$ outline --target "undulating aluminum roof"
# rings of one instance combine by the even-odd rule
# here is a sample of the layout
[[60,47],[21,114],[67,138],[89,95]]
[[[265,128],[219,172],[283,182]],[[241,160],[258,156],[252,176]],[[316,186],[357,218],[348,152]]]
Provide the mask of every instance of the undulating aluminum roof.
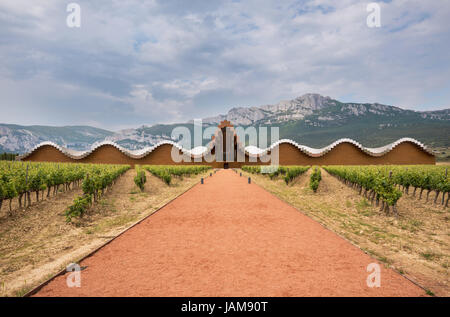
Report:
[[[261,149],[255,146],[248,146],[244,148],[245,153],[250,156],[262,156],[267,154],[276,147],[282,144],[291,144],[310,157],[320,157],[324,155],[340,144],[345,143],[351,144],[358,148],[363,152],[371,156],[377,157],[385,155],[401,143],[410,142],[416,145],[424,151],[434,156],[433,152],[420,142],[412,138],[402,138],[388,145],[376,148],[368,148],[353,140],[348,138],[342,138],[325,147],[317,149],[306,146],[289,139],[283,139],[276,142],[267,148]],[[40,148],[44,146],[52,146],[68,157],[77,160],[83,159],[101,147],[107,145],[113,146],[125,155],[134,159],[140,159],[148,155],[162,145],[170,145],[175,147],[183,153],[192,157],[202,157],[209,153],[214,147],[214,141],[212,141],[206,146],[201,146],[191,149],[185,149],[178,144],[172,141],[163,141],[151,147],[147,147],[139,150],[128,150],[113,142],[105,141],[94,145],[90,150],[84,151],[76,151],[62,147],[52,142],[43,142],[34,147],[31,151],[18,157],[19,160],[25,159]],[[242,146],[239,142],[239,148],[242,152]]]

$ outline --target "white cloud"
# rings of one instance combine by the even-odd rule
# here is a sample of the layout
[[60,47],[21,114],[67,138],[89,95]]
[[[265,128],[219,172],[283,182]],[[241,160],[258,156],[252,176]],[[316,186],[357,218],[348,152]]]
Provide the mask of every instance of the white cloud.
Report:
[[[125,97],[123,101],[131,105],[135,113],[139,115],[150,117],[157,118],[165,123],[174,122],[178,122],[182,117],[181,108],[183,107],[183,103],[179,101],[171,99],[157,100],[153,97],[152,93],[143,85],[135,85],[131,91],[129,97]],[[168,120],[164,120],[164,118],[169,118]]]
[[[321,93],[336,98],[352,96],[350,101],[391,103],[407,108],[424,109],[448,107],[450,68],[448,60],[450,25],[450,4],[446,1],[395,0],[382,4],[382,28],[370,29],[366,26],[366,2],[357,0],[263,1],[251,0],[247,1],[195,2],[119,0],[79,1],[82,9],[82,27],[76,30],[65,27],[65,3],[55,0],[32,1],[18,0],[2,0],[0,4],[0,79],[5,85],[0,86],[0,93],[19,109],[42,109],[35,112],[34,122],[91,122],[93,116],[104,127],[129,126],[140,123],[172,122],[224,112],[233,106],[270,103],[311,92]],[[7,111],[0,121],[22,123],[22,116]],[[79,115],[73,116],[72,109],[75,100],[79,100]],[[108,114],[101,118],[98,112],[108,108]],[[6,104],[1,104],[0,110],[5,110]]]

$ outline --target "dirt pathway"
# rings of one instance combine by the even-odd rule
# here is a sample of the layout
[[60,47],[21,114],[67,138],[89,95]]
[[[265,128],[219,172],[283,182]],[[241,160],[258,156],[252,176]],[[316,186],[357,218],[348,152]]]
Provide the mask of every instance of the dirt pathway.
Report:
[[399,216],[387,215],[374,205],[372,205],[355,190],[348,187],[322,169],[322,180],[316,193],[309,188],[309,178],[310,170],[291,184],[287,186],[282,178],[270,180],[267,175],[252,175],[253,181],[284,201],[299,209],[305,214],[359,247],[372,256],[403,275],[417,282],[437,296],[450,296],[448,263],[450,259],[449,221],[448,212],[444,211],[441,206],[434,206],[432,202],[427,204],[407,195],[403,195],[398,204]]
[[73,201],[74,197],[81,194],[81,188],[65,192],[46,200],[35,203],[24,211],[18,210],[11,216],[0,217],[0,296],[21,296],[61,270],[68,264],[85,256],[136,222],[150,214],[194,185],[199,182],[201,175],[176,179],[169,187],[159,179],[147,173],[147,181],[143,192],[139,191],[134,182],[135,170],[129,170],[119,178],[116,184],[100,200],[89,213],[82,218],[74,218],[72,224],[67,224],[65,220],[64,211]]
[[39,291],[36,296],[419,296],[424,295],[424,291],[398,274],[380,264],[381,270],[381,288],[369,288],[366,283],[368,264],[378,262],[335,234],[255,184],[248,185],[247,179],[229,170],[224,170],[205,180],[205,185],[198,185],[163,208],[157,213],[131,229],[81,263],[86,268],[81,273],[81,288],[69,288],[66,283],[66,276],[59,276]]

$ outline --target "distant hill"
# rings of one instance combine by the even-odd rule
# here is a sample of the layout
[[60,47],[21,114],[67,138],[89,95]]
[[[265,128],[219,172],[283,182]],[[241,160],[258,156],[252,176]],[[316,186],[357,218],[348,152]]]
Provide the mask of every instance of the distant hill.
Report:
[[[450,109],[420,112],[376,103],[344,103],[331,98],[315,94],[307,94],[292,100],[282,101],[274,105],[267,105],[256,107],[239,107],[233,108],[226,114],[205,118],[203,122],[205,126],[217,125],[221,121],[226,119],[230,121],[236,126],[276,126],[280,127],[280,138],[289,138],[299,143],[313,147],[323,147],[340,138],[349,137],[368,147],[375,147],[385,145],[403,137],[412,137],[433,148],[442,147],[450,148]],[[139,149],[147,146],[151,146],[163,140],[169,140],[173,128],[182,125],[192,129],[192,122],[188,123],[167,125],[160,124],[113,132],[85,126],[56,127],[36,126],[25,127],[21,126],[0,124],[0,151],[10,151],[22,153],[39,143],[48,140],[67,147],[79,150],[89,149],[92,144],[106,140],[113,141],[129,149]]]
[[88,126],[67,126],[63,127],[41,126],[24,126],[9,124],[0,124],[0,152],[7,152],[22,153],[29,150],[39,143],[46,141],[51,141],[63,146],[70,148],[83,150],[89,148],[94,143],[114,134],[113,132]]
[[215,124],[226,119],[237,125],[280,126],[280,138],[288,138],[305,145],[316,147],[323,147],[340,138],[346,137],[351,138],[367,146],[373,147],[385,145],[403,137],[412,137],[432,147],[441,146],[450,146],[450,109],[435,111],[419,112],[376,103],[345,103],[316,94],[307,94],[293,100],[283,101],[275,105],[245,108],[241,107],[232,109],[225,115],[205,119],[204,121],[210,124]]

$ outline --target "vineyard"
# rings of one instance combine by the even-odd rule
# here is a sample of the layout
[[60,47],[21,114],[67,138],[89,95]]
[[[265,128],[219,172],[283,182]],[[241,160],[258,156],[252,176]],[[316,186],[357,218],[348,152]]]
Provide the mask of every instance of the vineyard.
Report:
[[[57,262],[60,257],[90,249],[103,243],[107,237],[113,237],[136,222],[148,216],[165,204],[199,183],[206,173],[200,173],[210,168],[194,166],[182,168],[173,166],[154,166],[153,173],[162,170],[172,178],[169,186],[141,166],[136,165],[134,170],[130,170],[130,166],[125,165],[61,163],[9,162],[3,160],[0,164],[0,195],[2,206],[0,210],[0,253],[7,255],[0,258],[0,286],[3,282],[8,286],[0,289],[0,294],[19,296],[24,294],[16,286],[20,287],[25,279],[32,285],[36,285],[36,280],[40,275],[28,276],[27,265],[46,265],[45,274],[51,274],[58,266]],[[15,290],[20,291],[21,295],[15,294]]]
[[449,248],[448,227],[448,210],[449,190],[448,165],[425,166],[421,165],[362,165],[358,166],[312,166],[306,175],[300,176],[292,185],[286,186],[282,176],[269,177],[270,168],[252,166],[244,170],[246,176],[251,176],[252,182],[263,188],[356,245],[380,261],[396,267],[403,274],[430,287],[437,296],[448,296],[449,289],[447,284],[439,281],[448,281]]
[[[360,195],[366,198],[373,204],[380,207],[380,210],[384,211],[388,214],[391,210],[397,214],[397,201],[401,198],[403,194],[409,195],[411,186],[413,189],[412,196],[422,200],[423,193],[426,192],[426,202],[428,202],[430,193],[434,192],[434,203],[439,203],[447,209],[449,200],[450,183],[448,173],[448,168],[445,166],[424,166],[420,165],[400,166],[383,165],[381,166],[322,166],[326,171],[340,180],[347,185],[358,190]],[[254,174],[263,174],[268,175],[270,179],[275,179],[282,175],[287,185],[300,175],[308,171],[310,167],[306,166],[282,166],[278,167],[258,166],[243,166],[241,170]],[[313,167],[310,179],[310,188],[316,193],[321,179],[321,171],[319,167]]]
[[88,206],[90,206],[92,201],[96,202],[99,196],[103,194],[105,190],[113,184],[116,178],[130,168],[129,166],[61,163],[32,163],[12,162],[2,161],[0,164],[0,209],[5,201],[9,201],[9,211],[12,212],[12,200],[17,198],[19,208],[31,206],[31,193],[36,194],[36,201],[43,200],[45,192],[47,199],[51,195],[55,196],[61,191],[66,191],[75,188],[82,187],[84,195],[76,199],[73,206],[70,206],[66,212],[68,219],[75,215],[82,215]]
[[319,186],[319,184],[322,178],[321,176],[321,172],[320,168],[316,166],[317,167],[314,167],[310,177],[310,188],[315,192],[316,192]]
[[299,176],[303,174],[309,170],[310,166],[289,166],[287,167],[281,166],[273,168],[272,167],[250,166],[243,166],[241,170],[254,174],[266,174],[272,179],[282,176],[286,184],[290,183]]
[[[448,207],[450,184],[450,180],[448,176],[447,167],[443,166],[323,166],[325,170],[349,186],[358,190],[360,194],[367,198],[382,210],[389,213],[391,207],[396,214],[397,212],[396,204],[404,192],[409,195],[409,187],[414,187],[413,196],[416,196],[416,190],[420,191],[418,199],[422,199],[422,191],[427,190],[427,203],[430,192],[435,191],[435,204],[440,193],[441,195],[441,203],[445,208]],[[445,195],[447,198],[445,202]]]
[[15,161],[17,156],[18,156],[18,154],[8,153],[1,153],[0,156],[0,161]]
[[199,165],[193,166],[182,166],[160,165],[146,165],[141,167],[148,171],[155,176],[161,179],[168,185],[170,185],[173,176],[181,178],[184,176],[196,175],[212,168],[209,166],[203,166]]
[[[445,247],[433,242],[425,242],[416,249],[404,237],[419,233],[423,235],[430,233],[436,239],[442,235],[440,224],[445,225],[445,220],[435,220],[446,216],[449,200],[450,182],[446,166],[399,166],[385,165],[375,166],[243,166],[240,174],[250,173],[251,179],[244,179],[223,171],[209,173],[211,166],[135,165],[132,171],[128,165],[57,163],[33,163],[13,161],[0,161],[0,207],[5,213],[3,230],[19,222],[23,224],[5,245],[10,244],[10,250],[21,248],[22,244],[13,245],[12,239],[23,235],[29,245],[35,247],[51,235],[64,241],[65,237],[61,231],[79,230],[79,240],[112,235],[106,234],[107,227],[122,225],[121,230],[138,220],[152,208],[157,209],[160,204],[179,195],[196,184],[194,192],[201,193],[207,187],[213,192],[220,188],[217,184],[225,180],[232,186],[239,186],[240,190],[235,193],[242,198],[242,191],[255,190],[253,184],[271,191],[301,211],[305,211],[315,220],[319,219],[344,236],[353,235],[358,244],[373,243],[371,247],[382,256],[386,242],[395,246],[402,236],[402,243],[414,256],[432,258],[432,264],[443,268],[447,267]],[[50,233],[33,244],[34,239],[50,221],[54,222]],[[43,218],[40,231],[27,235],[27,231],[34,226]],[[64,242],[60,242],[60,250],[65,250]],[[392,212],[397,218],[385,217]],[[204,182],[205,172],[211,177]],[[41,213],[30,218],[39,209]],[[270,204],[267,211],[274,212]],[[45,220],[43,214],[51,212]],[[201,199],[195,199],[196,203],[201,204]],[[86,243],[80,240],[78,247]],[[439,274],[439,267],[433,271]],[[17,252],[17,262],[21,261]],[[234,170],[239,176],[239,169]]]
[[[426,190],[426,201],[427,203],[431,192],[435,192],[434,203],[437,203],[438,196],[441,194],[441,203],[443,206],[445,201],[445,207],[448,207],[450,187],[450,179],[448,173],[448,167],[444,166],[393,166],[391,167],[384,167],[384,175],[391,173],[394,183],[398,185],[405,193],[409,195],[409,188],[414,187],[413,195],[415,198],[417,190],[419,190],[419,194],[418,199],[421,199],[423,191]],[[447,193],[447,199],[445,200],[445,196]]]
[[142,191],[144,190],[144,186],[147,180],[145,172],[145,170],[140,167],[142,166],[136,165],[135,168],[136,172],[136,176],[134,177],[134,181],[137,187]]
[[127,165],[93,165],[86,172],[82,185],[83,195],[76,198],[71,206],[67,208],[65,213],[67,222],[71,222],[72,217],[82,217],[85,212],[92,206],[92,204],[98,201],[99,197],[103,196],[106,190],[110,188],[120,176],[128,170],[131,167]]
[[39,200],[39,194],[41,191],[43,200],[44,191],[47,190],[46,196],[49,197],[51,193],[55,196],[60,190],[66,190],[74,186],[79,186],[79,182],[85,175],[91,167],[87,165],[78,164],[34,163],[11,162],[3,161],[0,164],[0,208],[4,200],[9,200],[10,212],[12,199],[18,198],[20,208],[29,206],[31,203],[31,193],[35,193],[37,201]]
[[[80,217],[114,184],[118,177],[130,169],[129,165],[78,164],[70,163],[28,163],[9,161],[0,161],[0,209],[5,201],[9,201],[9,211],[12,212],[12,200],[17,198],[19,208],[31,206],[31,193],[36,194],[36,202],[43,199],[46,191],[46,197],[56,196],[59,192],[81,187],[83,194],[75,199],[65,212],[68,222],[74,217]],[[145,170],[164,181],[167,185],[171,184],[173,176],[182,179],[183,176],[196,175],[206,171],[212,167],[206,166],[176,166],[162,165],[160,166],[136,166],[135,184],[142,190],[146,181]]]
[[[12,200],[17,199],[20,208],[29,206],[31,202],[31,194],[35,193],[37,202],[44,197],[46,191],[46,198],[74,187],[82,187],[83,195],[75,199],[74,204],[68,208],[66,212],[68,221],[73,216],[81,216],[114,182],[121,175],[131,167],[126,165],[75,164],[71,163],[31,163],[0,161],[0,209],[5,201],[9,201],[10,213]],[[426,202],[429,201],[430,194],[434,192],[434,204],[439,203],[446,208],[449,202],[450,184],[447,167],[443,166],[324,166],[323,168],[349,186],[358,190],[360,195],[366,197],[369,201],[388,213],[392,209],[396,213],[396,203],[403,194],[410,195],[420,200],[425,192]],[[185,176],[194,175],[207,171],[210,166],[181,166],[159,165],[136,166],[135,184],[142,190],[146,181],[145,170],[164,181],[169,186],[173,177],[181,178]],[[255,174],[267,174],[271,179],[282,177],[287,185],[295,179],[309,170],[310,166],[282,166],[274,168],[261,166],[243,166],[242,170]],[[321,179],[320,168],[314,166],[310,181],[310,187],[315,193]]]

